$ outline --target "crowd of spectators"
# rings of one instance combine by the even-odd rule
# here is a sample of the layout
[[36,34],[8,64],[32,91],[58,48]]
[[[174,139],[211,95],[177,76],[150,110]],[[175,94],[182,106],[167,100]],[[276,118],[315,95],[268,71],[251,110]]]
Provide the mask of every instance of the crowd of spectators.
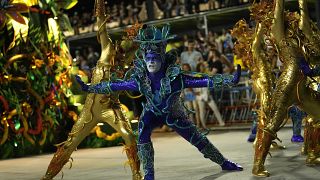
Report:
[[[232,6],[236,6],[250,2],[252,0],[153,0],[154,12],[155,18],[158,19],[169,18],[179,16],[183,16],[196,13],[203,11],[213,10]],[[148,20],[147,15],[146,0],[136,0],[130,1],[122,0],[118,0],[107,4],[106,8],[110,16],[110,21],[107,25],[111,28],[128,25],[132,24],[138,21],[140,22],[144,22]],[[95,17],[93,17],[93,8],[90,6],[87,7],[86,4],[79,4],[77,8],[69,13],[69,17],[72,25],[74,29],[74,34],[78,34],[82,32],[88,32],[96,30],[94,25]]]
[[79,69],[83,71],[87,76],[88,74],[89,79],[91,79],[91,74],[92,70],[96,65],[96,64],[100,57],[100,54],[91,46],[87,46],[89,47],[82,47],[74,51],[73,54],[74,58],[73,59],[73,65],[79,67]]
[[[184,35],[183,40],[183,44],[182,51],[178,58],[177,63],[181,64],[183,70],[188,71],[194,71],[211,75],[220,74],[231,74],[234,70],[233,57],[233,53],[232,53],[234,45],[230,33],[223,29],[220,34],[210,31],[206,37],[202,31],[196,31],[193,36]],[[184,90],[184,98],[186,106],[191,110],[195,112],[191,117],[195,123],[199,128],[206,128],[208,111],[212,112],[216,123],[221,126],[225,126],[225,123],[220,112],[220,108],[216,102],[216,98],[214,97],[212,92],[206,88],[196,88],[192,89],[190,88]]]

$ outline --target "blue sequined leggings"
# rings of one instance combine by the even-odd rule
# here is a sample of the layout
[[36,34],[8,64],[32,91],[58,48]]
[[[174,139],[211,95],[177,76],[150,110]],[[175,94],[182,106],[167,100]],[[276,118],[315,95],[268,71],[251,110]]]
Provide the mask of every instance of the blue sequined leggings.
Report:
[[301,135],[302,122],[303,118],[304,118],[308,115],[305,112],[301,111],[298,107],[294,106],[289,109],[289,116],[291,117],[293,125],[293,135]]
[[153,129],[161,125],[165,124],[173,129],[181,136],[193,145],[203,154],[205,158],[209,158],[212,161],[220,165],[222,165],[225,161],[225,159],[221,153],[211,144],[207,138],[196,129],[195,125],[184,116],[186,118],[167,118],[167,115],[155,116],[152,112],[148,111],[143,113],[139,122],[139,133],[138,152],[141,163],[142,161],[143,169],[145,174],[144,179],[147,180],[154,180],[154,152],[150,137]]
[[207,138],[197,130],[195,126],[190,120],[186,119],[168,119],[165,115],[161,116],[155,116],[152,112],[148,111],[145,111],[139,122],[139,137],[138,142],[139,144],[143,144],[151,142],[151,138],[150,137],[153,129],[160,126],[165,124],[167,125],[174,130],[181,136],[193,145],[198,148],[200,152],[209,142]]

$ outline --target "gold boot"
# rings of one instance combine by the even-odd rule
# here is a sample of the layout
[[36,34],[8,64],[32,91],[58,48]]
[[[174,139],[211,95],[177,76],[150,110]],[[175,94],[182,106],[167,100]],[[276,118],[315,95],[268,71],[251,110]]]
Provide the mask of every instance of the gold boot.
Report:
[[306,159],[306,165],[309,166],[313,166],[320,165],[320,156],[315,154],[313,151],[309,153],[308,154],[308,155]]
[[50,180],[58,174],[66,163],[69,161],[70,156],[72,152],[70,153],[65,152],[64,146],[61,146],[60,148],[59,146],[51,161],[49,165],[45,175],[40,179],[43,180]]
[[267,155],[269,151],[272,140],[272,137],[268,132],[264,131],[262,126],[259,126],[257,133],[255,148],[254,162],[252,172],[253,175],[262,177],[266,177],[270,176],[270,173],[266,170],[264,165]]
[[129,165],[130,165],[132,172],[132,180],[141,180],[143,179],[140,171],[140,162],[137,153],[137,147],[135,143],[130,146],[125,146],[124,149],[127,155]]
[[304,144],[302,149],[301,152],[304,155],[308,155],[308,152],[311,151],[312,147],[311,149],[312,144],[311,141],[312,143],[312,138],[314,130],[314,128],[311,124],[312,122],[312,118],[310,122],[310,120],[307,120],[305,124],[304,135]]
[[263,177],[269,177],[270,175],[270,174],[265,168],[264,164],[264,160],[258,159],[260,160],[255,160],[252,171],[252,174],[256,176]]
[[306,163],[307,166],[311,166],[320,165],[320,129],[314,121],[313,120],[310,124],[309,130],[308,133],[308,141],[309,139],[308,145]]

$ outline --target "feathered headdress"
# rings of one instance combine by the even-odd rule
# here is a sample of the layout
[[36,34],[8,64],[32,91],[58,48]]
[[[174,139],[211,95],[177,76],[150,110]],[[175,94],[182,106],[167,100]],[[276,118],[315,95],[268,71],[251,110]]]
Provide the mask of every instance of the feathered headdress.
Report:
[[170,30],[170,26],[171,25],[167,24],[162,27],[162,29],[159,29],[152,25],[145,25],[139,30],[138,34],[134,40],[132,41],[138,42],[140,45],[140,50],[146,53],[152,52],[159,53],[165,53],[166,42],[170,39],[172,39],[176,36],[168,34]]
[[174,35],[170,35],[169,33],[170,29],[170,25],[168,24],[167,24],[162,27],[162,30],[159,29],[152,25],[145,25],[139,30],[138,34],[134,40],[135,42],[142,43],[156,43],[165,42],[170,39],[172,39],[176,36]]

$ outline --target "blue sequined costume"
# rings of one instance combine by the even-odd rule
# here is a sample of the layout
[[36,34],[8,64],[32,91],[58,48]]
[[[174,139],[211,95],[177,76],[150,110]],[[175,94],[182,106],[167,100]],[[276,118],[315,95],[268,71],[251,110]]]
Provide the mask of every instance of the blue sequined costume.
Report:
[[[147,102],[143,106],[143,111],[140,117],[139,125],[138,148],[138,154],[143,166],[145,175],[144,180],[154,180],[154,152],[150,136],[153,129],[164,124],[169,126],[198,149],[206,157],[220,165],[225,170],[242,170],[241,166],[228,160],[220,153],[218,149],[213,146],[205,136],[198,131],[193,123],[189,119],[180,97],[181,93],[184,88],[204,87],[214,88],[224,86],[231,86],[239,80],[240,70],[236,76],[228,75],[222,75],[195,77],[185,74],[181,69],[179,65],[174,64],[176,56],[173,50],[167,53],[160,50],[162,61],[161,69],[155,73],[149,73],[146,66],[144,59],[138,59],[134,61],[134,67],[126,74],[130,74],[128,80],[121,80],[113,82],[104,82],[84,88],[86,91],[94,93],[112,93],[112,91],[126,90],[137,91],[141,92],[146,98]],[[140,41],[140,49],[146,50],[159,48],[159,44],[165,46],[165,41],[169,30],[168,27],[163,27],[162,32],[151,26],[151,32],[153,39],[147,39],[145,34],[146,30],[141,30],[137,39]],[[137,57],[142,57],[146,51],[137,51]]]

